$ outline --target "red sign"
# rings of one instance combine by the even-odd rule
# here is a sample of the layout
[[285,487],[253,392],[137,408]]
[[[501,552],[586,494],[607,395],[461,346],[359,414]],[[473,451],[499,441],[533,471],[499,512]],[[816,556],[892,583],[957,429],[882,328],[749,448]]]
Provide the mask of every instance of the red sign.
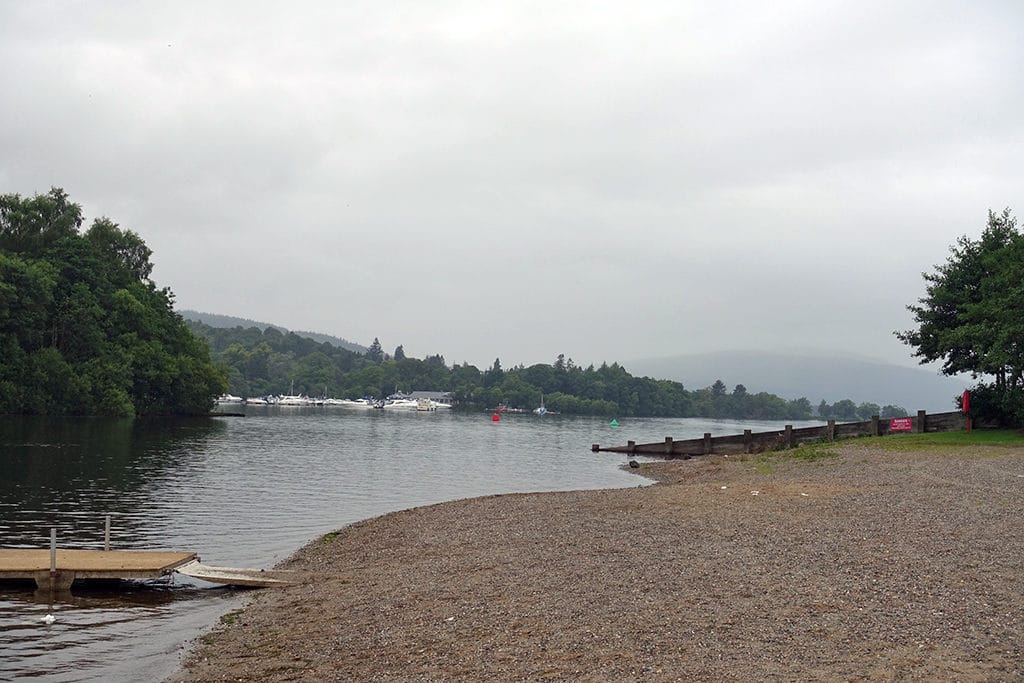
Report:
[[970,400],[969,391],[965,390],[962,396],[962,412],[965,414],[969,413],[970,404]]
[[890,418],[889,430],[894,432],[901,431],[913,431],[913,418],[909,417],[905,417],[901,418]]

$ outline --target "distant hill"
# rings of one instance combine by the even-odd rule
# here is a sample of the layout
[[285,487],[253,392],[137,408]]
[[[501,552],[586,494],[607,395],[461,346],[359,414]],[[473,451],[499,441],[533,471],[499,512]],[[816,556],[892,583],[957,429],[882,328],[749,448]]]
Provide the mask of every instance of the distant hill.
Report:
[[754,351],[725,351],[640,360],[622,363],[634,375],[679,381],[691,390],[707,387],[720,378],[731,392],[737,384],[743,384],[749,393],[765,391],[790,400],[806,396],[815,407],[823,399],[829,403],[848,398],[857,403],[868,402],[901,406],[912,414],[921,409],[931,412],[944,412],[954,410],[953,398],[969,386],[965,379],[944,376],[923,368],[913,368],[850,358],[800,355]]
[[273,328],[285,333],[292,332],[299,336],[311,339],[319,343],[328,343],[336,347],[345,349],[361,354],[366,352],[368,348],[338,337],[314,332],[291,330],[274,324],[230,316],[187,310],[176,311],[185,319],[200,322],[215,328],[231,328],[238,327],[249,328],[254,327],[264,330],[268,328]]

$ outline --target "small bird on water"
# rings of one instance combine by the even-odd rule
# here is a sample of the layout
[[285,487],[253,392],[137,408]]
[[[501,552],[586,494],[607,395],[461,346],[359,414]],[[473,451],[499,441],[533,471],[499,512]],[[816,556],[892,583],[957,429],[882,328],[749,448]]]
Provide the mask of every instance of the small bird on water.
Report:
[[39,620],[45,623],[45,624],[49,625],[55,622],[56,618],[51,614],[47,614]]

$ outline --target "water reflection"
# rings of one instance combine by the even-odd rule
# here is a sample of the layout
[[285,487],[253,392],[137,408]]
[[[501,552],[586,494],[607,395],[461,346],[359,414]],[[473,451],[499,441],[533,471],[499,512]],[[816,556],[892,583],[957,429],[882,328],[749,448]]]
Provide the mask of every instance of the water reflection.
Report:
[[181,448],[203,449],[210,438],[226,430],[222,421],[206,419],[150,421],[94,418],[1,417],[0,425],[0,536],[5,546],[38,546],[49,541],[49,527],[56,527],[61,539],[73,539],[76,547],[101,547],[104,530],[104,515],[112,514],[129,548],[139,520],[133,514],[140,504],[139,494],[146,491],[158,491],[162,480],[179,467],[173,454]]

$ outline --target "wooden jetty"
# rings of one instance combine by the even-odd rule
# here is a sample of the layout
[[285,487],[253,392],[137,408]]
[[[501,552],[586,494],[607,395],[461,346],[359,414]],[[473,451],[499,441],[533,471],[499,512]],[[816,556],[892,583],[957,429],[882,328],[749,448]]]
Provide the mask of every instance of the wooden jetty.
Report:
[[175,572],[208,582],[234,586],[265,587],[290,583],[291,572],[204,566],[197,553],[176,551],[110,550],[110,515],[106,516],[104,550],[57,549],[56,528],[51,528],[50,549],[0,548],[0,580],[34,580],[38,590],[68,591],[76,579],[89,580],[147,579],[159,578]]
[[[672,459],[679,458],[685,459],[701,455],[754,453],[795,447],[801,444],[823,442],[865,436],[882,436],[895,433],[891,421],[874,416],[869,421],[836,424],[832,419],[822,426],[795,428],[787,424],[782,430],[755,433],[745,429],[743,434],[713,437],[711,433],[704,433],[703,438],[680,440],[667,437],[661,442],[639,444],[629,440],[625,446],[602,446],[594,443],[590,449],[594,452],[610,452]],[[917,433],[932,432],[959,431],[966,426],[966,418],[961,412],[949,412],[929,415],[921,409],[916,417],[908,418],[910,430]]]
[[0,579],[30,579],[36,582],[37,588],[64,591],[69,590],[75,579],[150,579],[168,575],[180,567],[198,559],[198,554],[190,552],[53,549],[19,549],[0,549]]

